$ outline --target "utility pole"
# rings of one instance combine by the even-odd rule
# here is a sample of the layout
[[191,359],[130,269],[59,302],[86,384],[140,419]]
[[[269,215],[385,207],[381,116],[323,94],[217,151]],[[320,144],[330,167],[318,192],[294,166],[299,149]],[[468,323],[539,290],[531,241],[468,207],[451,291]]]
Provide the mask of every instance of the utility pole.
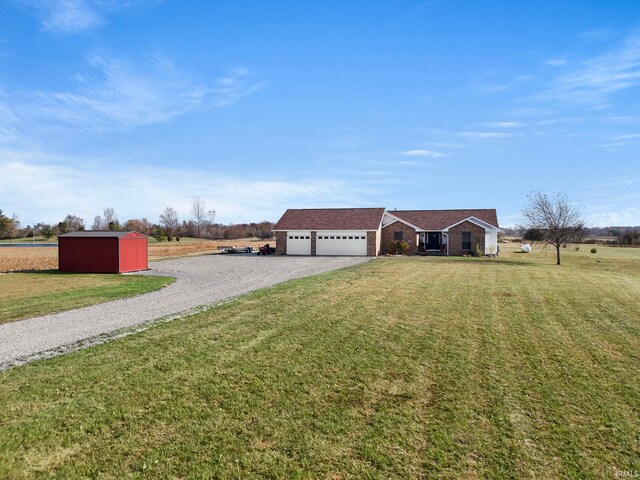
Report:
[[210,210],[208,212],[210,219],[211,224],[214,224],[215,222],[216,210]]

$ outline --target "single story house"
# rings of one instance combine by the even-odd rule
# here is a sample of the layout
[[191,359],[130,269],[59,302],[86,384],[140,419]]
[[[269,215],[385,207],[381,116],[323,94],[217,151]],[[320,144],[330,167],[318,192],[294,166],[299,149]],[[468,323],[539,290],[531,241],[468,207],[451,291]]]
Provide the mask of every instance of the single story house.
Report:
[[289,255],[327,255],[376,256],[386,253],[386,245],[395,240],[405,241],[409,246],[408,254],[462,255],[475,252],[479,249],[487,255],[497,253],[499,228],[496,209],[432,210],[398,210],[388,211],[384,208],[334,208],[330,209],[288,209],[272,229],[276,235],[276,248],[279,253]]

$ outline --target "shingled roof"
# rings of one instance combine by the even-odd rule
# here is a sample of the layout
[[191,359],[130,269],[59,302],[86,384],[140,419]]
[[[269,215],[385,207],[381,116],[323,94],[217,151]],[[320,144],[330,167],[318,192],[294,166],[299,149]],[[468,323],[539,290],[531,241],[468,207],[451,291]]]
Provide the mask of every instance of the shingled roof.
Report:
[[288,209],[283,215],[273,228],[274,231],[305,230],[366,230],[370,231],[378,229],[386,208],[335,208],[333,209]]
[[495,209],[463,209],[459,210],[405,210],[389,211],[389,213],[418,227],[423,230],[432,230],[437,231],[442,230],[469,217],[474,217],[496,227],[499,227],[498,223],[497,214]]

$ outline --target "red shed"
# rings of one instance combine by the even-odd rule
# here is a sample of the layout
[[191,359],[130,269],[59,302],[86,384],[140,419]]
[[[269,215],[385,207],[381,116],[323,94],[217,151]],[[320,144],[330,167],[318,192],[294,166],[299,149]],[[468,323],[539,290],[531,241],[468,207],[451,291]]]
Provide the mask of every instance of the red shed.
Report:
[[148,241],[146,236],[137,232],[103,231],[77,231],[58,236],[59,246],[59,270],[66,272],[91,273],[120,273],[144,270],[148,269]]

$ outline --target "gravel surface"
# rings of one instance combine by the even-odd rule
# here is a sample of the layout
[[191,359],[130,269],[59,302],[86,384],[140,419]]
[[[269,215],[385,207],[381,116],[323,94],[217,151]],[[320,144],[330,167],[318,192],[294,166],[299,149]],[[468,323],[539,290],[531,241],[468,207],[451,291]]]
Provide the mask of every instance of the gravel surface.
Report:
[[368,261],[368,257],[316,257],[238,255],[209,255],[154,262],[150,264],[151,270],[142,274],[172,276],[177,278],[175,283],[158,291],[143,295],[64,312],[8,323],[0,325],[0,368],[6,368],[80,349],[140,330],[160,319],[171,319],[215,303],[258,289],[274,285],[281,282],[358,264]]

